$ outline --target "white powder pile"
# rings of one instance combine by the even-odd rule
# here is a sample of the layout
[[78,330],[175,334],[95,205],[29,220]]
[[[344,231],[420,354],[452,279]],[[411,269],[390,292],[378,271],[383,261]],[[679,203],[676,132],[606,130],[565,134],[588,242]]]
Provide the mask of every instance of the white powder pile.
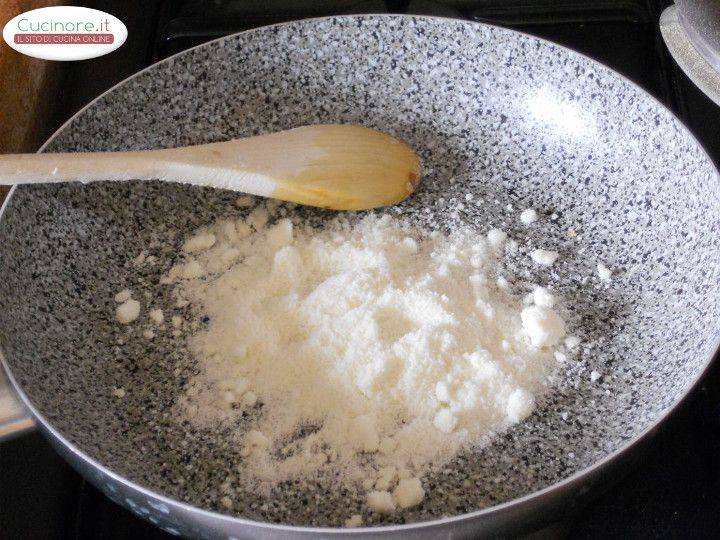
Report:
[[447,462],[462,448],[483,443],[490,434],[526,418],[533,411],[536,394],[546,389],[548,376],[557,364],[554,348],[566,334],[563,321],[553,308],[556,302],[547,289],[537,288],[524,305],[521,297],[512,296],[507,278],[499,281],[498,262],[508,241],[506,233],[493,228],[486,238],[467,228],[446,235],[419,230],[391,217],[368,216],[352,226],[341,217],[320,230],[281,219],[271,224],[272,216],[262,207],[241,221],[222,221],[184,242],[182,262],[171,269],[162,282],[175,284],[174,296],[192,305],[198,317],[210,317],[204,328],[189,338],[189,346],[203,368],[182,400],[181,412],[202,427],[250,413],[252,428],[237,435],[244,461],[238,468],[244,480],[262,488],[290,479],[334,478],[347,489],[361,490],[371,511],[390,512],[419,504],[423,498],[422,477],[430,468]]
[[115,313],[116,319],[122,324],[129,324],[136,320],[140,313],[141,307],[139,302],[131,298],[132,292],[128,289],[124,289],[115,295],[114,299],[119,304],[116,308]]
[[532,208],[528,208],[521,212],[520,217],[521,222],[526,225],[529,225],[533,223],[538,220],[538,215],[536,211]]
[[612,277],[612,273],[610,269],[602,263],[597,263],[597,272],[601,280],[606,282],[610,282]]
[[559,254],[555,251],[540,249],[536,249],[530,253],[531,259],[537,264],[547,266],[552,265],[556,261],[559,256]]

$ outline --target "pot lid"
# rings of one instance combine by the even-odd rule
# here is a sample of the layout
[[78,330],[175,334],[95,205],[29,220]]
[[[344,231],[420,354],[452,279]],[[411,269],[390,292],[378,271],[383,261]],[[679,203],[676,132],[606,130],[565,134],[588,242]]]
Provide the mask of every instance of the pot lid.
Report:
[[677,0],[677,4],[667,8],[662,14],[660,21],[660,29],[668,49],[679,66],[698,88],[717,104],[720,105],[720,3],[713,0],[694,0],[690,2],[683,0]]

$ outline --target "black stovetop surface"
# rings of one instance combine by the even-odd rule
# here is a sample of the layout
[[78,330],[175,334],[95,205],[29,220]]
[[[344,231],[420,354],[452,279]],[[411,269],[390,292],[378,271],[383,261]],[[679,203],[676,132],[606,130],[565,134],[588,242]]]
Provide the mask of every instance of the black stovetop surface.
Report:
[[[491,22],[541,36],[579,50],[624,74],[669,106],[694,132],[716,162],[720,165],[720,109],[695,88],[676,66],[660,38],[657,22],[667,0],[268,0],[90,0],[73,3],[108,11],[123,20],[129,28],[128,42],[115,53],[98,59],[64,64],[62,74],[62,92],[46,125],[47,136],[85,103],[120,80],[151,63],[195,44],[236,31],[297,18],[334,14],[384,12],[428,14]],[[576,538],[720,538],[720,366],[715,364],[703,381],[646,446],[639,460],[624,477],[572,519],[561,523],[544,536]],[[102,539],[124,538],[163,538],[170,537],[107,499],[66,465],[39,435],[33,434],[0,444],[0,539],[53,538]]]

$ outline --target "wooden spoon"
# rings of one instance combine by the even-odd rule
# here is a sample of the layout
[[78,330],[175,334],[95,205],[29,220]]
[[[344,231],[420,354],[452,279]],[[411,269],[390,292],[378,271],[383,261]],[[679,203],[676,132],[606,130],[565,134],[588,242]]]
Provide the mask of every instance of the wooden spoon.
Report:
[[311,125],[276,133],[216,143],[159,150],[118,152],[16,154],[0,155],[0,184],[20,184],[77,181],[83,182],[115,180],[154,179],[227,189],[309,205],[339,210],[359,210],[394,204],[404,199],[413,192],[420,179],[419,159],[413,150],[402,142],[382,132],[354,125]]

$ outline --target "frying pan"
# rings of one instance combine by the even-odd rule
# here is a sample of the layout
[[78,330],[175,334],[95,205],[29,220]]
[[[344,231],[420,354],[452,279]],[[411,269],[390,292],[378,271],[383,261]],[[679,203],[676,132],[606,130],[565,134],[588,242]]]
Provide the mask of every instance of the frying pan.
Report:
[[[45,436],[72,465],[113,500],[172,533],[193,537],[315,538],[342,535],[435,538],[517,534],[579,503],[618,471],[703,374],[718,344],[720,261],[720,182],[711,161],[688,131],[664,107],[622,77],[580,55],[534,37],[486,25],[412,16],[357,16],[307,20],[252,30],[197,47],[148,68],[109,91],[72,118],[44,147],[44,151],[133,150],[210,142],[316,123],[358,123],[390,132],[418,150],[426,172],[419,192],[390,212],[446,230],[462,220],[484,233],[490,226],[503,228],[520,241],[523,252],[538,246],[555,246],[562,258],[550,268],[524,267],[513,278],[551,283],[562,298],[570,330],[583,339],[579,352],[559,367],[559,380],[530,417],[483,448],[461,454],[443,469],[425,477],[426,498],[421,505],[386,517],[366,512],[361,501],[320,484],[302,491],[288,483],[267,498],[239,487],[230,511],[220,504],[220,486],[243,462],[230,430],[202,430],[173,420],[172,406],[197,366],[180,341],[160,336],[151,343],[141,337],[142,325],[122,327],[113,320],[113,294],[125,288],[151,291],[154,304],[173,311],[167,291],[156,283],[186,234],[221,217],[242,215],[233,193],[154,182],[22,186],[14,189],[0,220],[0,336],[5,365],[14,385]],[[540,210],[543,217],[533,228],[522,227],[518,212],[530,206]],[[143,250],[158,257],[158,265],[136,268],[130,261]],[[363,513],[367,529],[339,528],[351,513]],[[610,284],[599,282],[594,266],[601,261],[615,270]],[[325,211],[300,209],[308,219],[329,219]],[[128,390],[121,399],[111,391],[119,386]]]

